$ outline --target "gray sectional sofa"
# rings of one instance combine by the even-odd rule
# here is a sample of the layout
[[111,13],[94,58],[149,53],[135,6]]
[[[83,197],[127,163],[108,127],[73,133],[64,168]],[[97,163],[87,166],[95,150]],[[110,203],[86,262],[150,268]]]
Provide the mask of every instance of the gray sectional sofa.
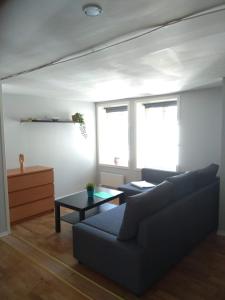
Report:
[[[170,171],[164,171],[156,169],[143,168],[141,171],[141,180],[146,180],[144,181],[150,182],[157,185],[158,184],[164,181],[166,178],[180,174],[181,173]],[[124,192],[125,196],[125,198],[150,190],[152,188],[140,188],[135,186],[130,183],[126,183],[118,187],[118,190],[120,190]]]
[[125,287],[134,293],[140,295],[166,272],[172,266],[181,260],[184,255],[188,254],[190,250],[211,232],[217,230],[218,218],[219,178],[215,176],[219,166],[213,164],[203,169],[170,177],[151,190],[129,197],[126,203],[108,211],[86,219],[73,227],[74,250],[74,256],[82,263],[96,271],[101,273]]

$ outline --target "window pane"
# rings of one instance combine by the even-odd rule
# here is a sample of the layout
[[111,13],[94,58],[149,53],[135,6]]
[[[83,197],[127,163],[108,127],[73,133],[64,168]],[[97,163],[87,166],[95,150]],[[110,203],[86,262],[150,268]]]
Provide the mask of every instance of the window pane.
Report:
[[123,166],[128,166],[129,153],[128,146],[128,113],[127,106],[118,106],[118,108],[112,107],[112,109],[108,108],[100,107],[98,109],[98,129],[99,163],[102,164],[114,165]]
[[166,170],[175,170],[178,162],[178,132],[177,109],[177,105],[170,106],[166,106],[162,105],[161,108],[158,104],[158,106],[154,106],[137,110],[139,115],[138,116],[137,141],[137,167],[140,168],[147,167]]

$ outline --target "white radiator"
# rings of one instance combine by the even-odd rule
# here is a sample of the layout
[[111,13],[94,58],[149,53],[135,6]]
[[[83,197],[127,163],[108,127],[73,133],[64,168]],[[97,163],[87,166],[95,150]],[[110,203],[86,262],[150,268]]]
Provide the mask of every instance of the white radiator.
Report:
[[116,188],[123,184],[124,184],[124,175],[116,174],[105,172],[100,172],[100,185],[108,187]]

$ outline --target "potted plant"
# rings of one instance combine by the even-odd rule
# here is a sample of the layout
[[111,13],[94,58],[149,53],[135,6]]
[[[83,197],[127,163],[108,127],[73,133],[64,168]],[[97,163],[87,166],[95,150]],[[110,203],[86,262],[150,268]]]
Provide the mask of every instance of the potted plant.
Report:
[[76,114],[72,115],[72,120],[75,124],[76,123],[80,124],[80,130],[82,135],[86,138],[87,136],[85,122],[82,114],[78,113],[74,113]]
[[88,193],[88,198],[93,198],[94,194],[94,186],[96,186],[92,183],[87,183],[86,185],[87,195]]

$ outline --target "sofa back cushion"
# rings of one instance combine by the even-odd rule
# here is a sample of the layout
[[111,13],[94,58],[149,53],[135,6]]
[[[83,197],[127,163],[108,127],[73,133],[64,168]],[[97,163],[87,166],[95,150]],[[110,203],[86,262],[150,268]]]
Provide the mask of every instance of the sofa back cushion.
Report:
[[158,170],[158,169],[143,168],[142,171],[142,180],[146,180],[145,181],[157,184],[163,182],[168,177],[170,177],[179,174],[179,173],[171,171]]
[[137,241],[139,245],[145,248],[151,249],[151,255],[154,250],[157,258],[161,251],[162,258],[161,256],[160,260],[167,260],[170,255],[178,254],[182,251],[187,252],[189,246],[193,245],[204,238],[212,231],[217,229],[218,221],[219,180],[217,180],[212,184],[208,185],[187,196],[180,201],[176,201],[169,205],[164,209],[160,211],[152,217],[144,219],[140,224],[137,236]]
[[117,237],[118,240],[127,240],[132,239],[136,237],[138,231],[139,223],[145,218],[150,216],[154,214],[160,210],[164,207],[169,204],[172,199],[174,195],[174,189],[173,184],[165,180],[164,182],[155,187],[150,190],[128,198],[121,227],[119,233]]
[[196,190],[196,183],[197,171],[189,171],[191,172],[186,172],[182,174],[175,176],[167,178],[167,182],[168,181],[174,184],[174,191],[176,200],[184,197],[192,193]]
[[210,164],[210,165],[202,169],[197,170],[197,177],[196,182],[197,188],[201,188],[215,181],[217,172],[218,172],[219,166],[216,164]]

